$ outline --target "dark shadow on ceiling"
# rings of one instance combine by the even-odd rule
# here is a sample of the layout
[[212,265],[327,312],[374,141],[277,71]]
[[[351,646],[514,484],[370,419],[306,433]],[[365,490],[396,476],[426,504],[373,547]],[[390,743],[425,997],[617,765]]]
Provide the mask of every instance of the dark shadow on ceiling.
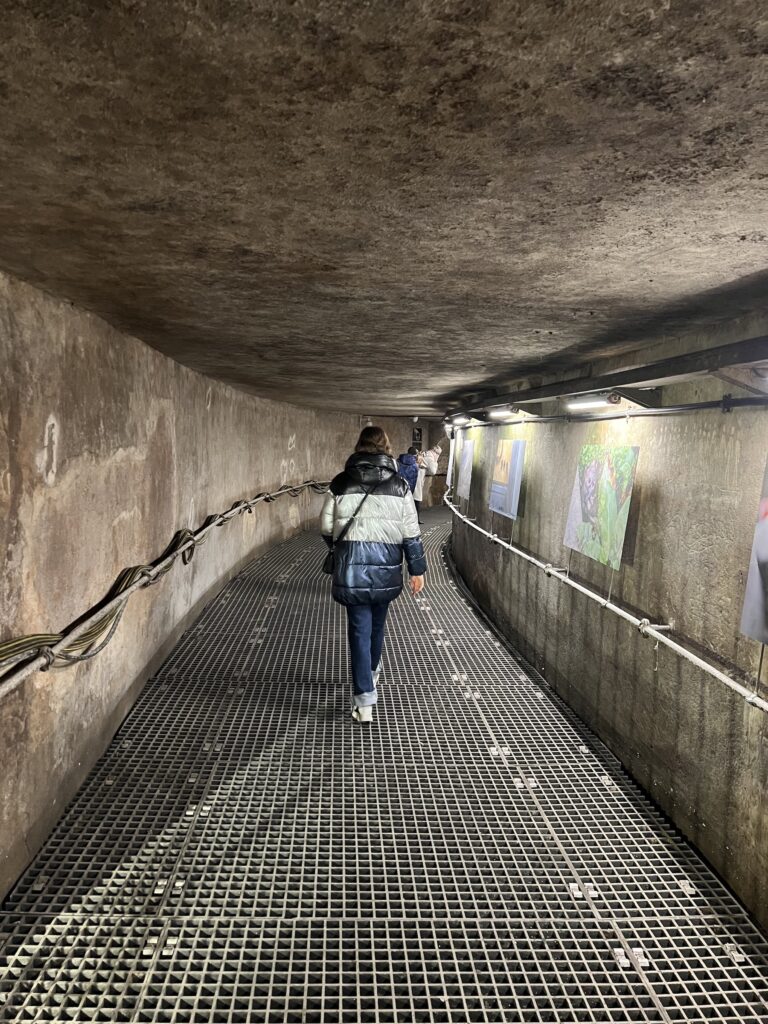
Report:
[[746,315],[768,311],[768,269],[733,281],[713,289],[660,306],[653,312],[639,311],[629,306],[615,318],[613,324],[578,342],[545,360],[512,364],[507,372],[479,381],[475,389],[455,389],[442,397],[445,405],[459,404],[471,394],[480,397],[491,397],[499,390],[506,391],[515,380],[528,378],[534,386],[540,382],[543,374],[577,372],[580,377],[590,372],[584,358],[602,358],[621,352],[637,351],[644,343],[651,344],[658,342],[663,334],[674,335],[689,331],[710,328]]

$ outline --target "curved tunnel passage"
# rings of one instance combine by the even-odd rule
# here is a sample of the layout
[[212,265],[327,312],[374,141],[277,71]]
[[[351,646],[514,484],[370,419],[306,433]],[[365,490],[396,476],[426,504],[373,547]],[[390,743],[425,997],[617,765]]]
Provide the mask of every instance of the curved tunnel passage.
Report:
[[577,1022],[763,1021],[768,1015],[768,946],[738,903],[576,716],[496,637],[463,596],[446,563],[447,514],[433,510],[424,529],[430,567],[425,597],[399,599],[391,614],[380,703],[373,728],[353,724],[346,711],[348,684],[343,610],[331,601],[317,537],[304,533],[249,565],[206,609],[158,671],[42,850],[5,902],[0,933],[0,1020],[166,1022]]
[[[355,0],[10,1],[0,31],[0,930],[0,1021],[434,1021],[722,1021],[767,1024],[765,937],[768,920],[768,357],[767,18],[758,0],[702,5],[693,0],[361,3]],[[345,718],[347,660],[344,622],[317,570],[319,497],[300,483],[334,479],[367,423],[386,430],[394,454],[443,450],[421,496],[426,509],[455,485],[452,556],[475,600],[507,639],[488,632],[439,558],[448,527],[438,512],[429,524],[431,581],[425,600],[402,599],[393,615],[383,700],[368,734]]]

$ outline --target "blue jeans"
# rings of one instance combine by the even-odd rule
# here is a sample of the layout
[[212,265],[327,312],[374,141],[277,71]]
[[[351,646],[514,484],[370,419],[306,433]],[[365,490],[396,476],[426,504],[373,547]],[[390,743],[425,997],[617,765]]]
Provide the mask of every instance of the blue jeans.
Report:
[[383,603],[354,605],[347,606],[348,624],[348,636],[350,650],[355,707],[374,706],[377,701],[377,692],[373,682],[373,671],[379,667],[384,639],[384,628],[389,606],[388,602]]

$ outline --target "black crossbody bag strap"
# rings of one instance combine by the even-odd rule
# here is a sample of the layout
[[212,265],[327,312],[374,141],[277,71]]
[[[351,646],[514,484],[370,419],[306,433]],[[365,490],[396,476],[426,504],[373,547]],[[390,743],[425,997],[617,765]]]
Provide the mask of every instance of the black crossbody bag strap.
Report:
[[369,496],[375,489],[375,487],[366,492],[362,500],[355,511],[353,515],[347,522],[337,538],[336,538],[333,545],[340,543],[345,537]]
[[326,556],[323,565],[323,571],[329,574],[333,572],[334,549],[336,545],[343,541],[357,516],[361,510],[367,499],[384,481],[382,480],[369,490],[365,494],[363,498],[352,516],[347,522],[337,538],[334,540],[330,550]]

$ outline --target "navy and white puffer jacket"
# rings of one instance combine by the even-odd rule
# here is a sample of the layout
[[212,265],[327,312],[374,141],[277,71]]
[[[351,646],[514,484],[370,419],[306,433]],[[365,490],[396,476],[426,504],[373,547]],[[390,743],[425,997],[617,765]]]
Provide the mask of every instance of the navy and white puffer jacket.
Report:
[[374,488],[342,541],[335,545],[335,567],[332,590],[333,599],[344,605],[384,603],[398,597],[403,587],[402,561],[404,555],[412,577],[426,573],[426,564],[413,497],[407,483],[398,473],[394,459],[387,455],[359,452],[349,458],[343,472],[334,478],[324,503],[321,518],[321,533],[330,547],[359,506],[366,492]]

